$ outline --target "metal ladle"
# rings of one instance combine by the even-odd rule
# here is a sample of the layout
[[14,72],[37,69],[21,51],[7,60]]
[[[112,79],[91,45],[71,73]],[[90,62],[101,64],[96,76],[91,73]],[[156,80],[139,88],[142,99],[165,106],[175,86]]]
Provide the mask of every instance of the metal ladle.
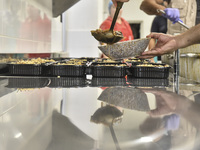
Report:
[[115,43],[119,41],[123,38],[122,32],[118,31],[114,31],[114,27],[119,14],[121,7],[122,9],[123,3],[124,2],[117,2],[117,6],[114,16],[110,29],[106,30],[103,30],[99,29],[91,31],[91,33],[94,37],[97,40],[104,43],[111,44]]

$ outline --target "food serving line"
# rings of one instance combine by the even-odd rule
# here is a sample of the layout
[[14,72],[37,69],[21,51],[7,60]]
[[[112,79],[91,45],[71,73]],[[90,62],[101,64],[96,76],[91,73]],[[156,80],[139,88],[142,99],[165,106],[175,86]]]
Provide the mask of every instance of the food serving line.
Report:
[[[141,89],[147,89],[168,91],[173,91],[179,88],[184,80],[180,80],[181,84],[176,83],[173,68],[165,64],[152,63],[147,60],[142,60],[134,58],[121,61],[114,61],[107,58],[97,58],[85,57],[83,58],[61,58],[43,59],[39,58],[35,59],[13,59],[6,62],[2,67],[0,79],[1,84],[0,119],[3,127],[0,131],[0,137],[3,141],[0,146],[7,150],[17,149],[21,150],[30,149],[47,150],[60,149],[66,147],[77,150],[82,149],[120,149],[133,148],[145,150],[145,143],[149,141],[139,141],[143,136],[138,126],[143,123],[144,118],[148,117],[147,111],[152,107],[153,98],[144,93]],[[191,92],[192,85],[184,84],[181,88],[189,87],[185,91]],[[164,146],[153,142],[148,144],[153,145],[160,149]],[[163,139],[163,143],[168,144],[168,140]],[[198,85],[192,88],[198,90]],[[109,117],[111,112],[111,118]]]
[[[6,64],[7,69],[3,69],[8,71],[3,74],[9,76],[16,77],[17,80],[22,80],[17,76],[23,76],[27,78],[44,77],[49,78],[54,76],[54,85],[57,82],[61,84],[63,81],[63,84],[66,83],[65,80],[70,80],[76,82],[76,81],[81,83],[85,80],[87,76],[90,76],[98,85],[101,81],[106,87],[106,83],[109,84],[109,81],[123,81],[122,86],[128,79],[134,81],[132,80],[143,82],[142,85],[146,81],[147,83],[151,81],[154,83],[160,83],[154,81],[163,81],[163,84],[165,84],[168,77],[169,77],[169,73],[171,68],[169,65],[165,64],[152,63],[147,60],[142,60],[135,58],[130,59],[126,59],[122,61],[115,61],[108,58],[90,58],[85,57],[83,58],[73,58],[51,59],[38,58],[28,59],[16,59],[11,61]],[[23,83],[28,83],[27,81]]]

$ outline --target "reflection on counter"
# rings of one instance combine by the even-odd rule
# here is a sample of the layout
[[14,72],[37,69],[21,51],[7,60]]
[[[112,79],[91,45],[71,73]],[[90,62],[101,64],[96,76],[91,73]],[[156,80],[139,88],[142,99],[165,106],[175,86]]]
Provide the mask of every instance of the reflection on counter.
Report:
[[[154,150],[169,149],[184,149],[191,150],[198,149],[200,136],[198,132],[200,127],[199,112],[200,108],[198,88],[196,91],[178,89],[180,94],[173,93],[175,81],[171,83],[173,75],[168,79],[170,86],[150,86],[148,82],[146,88],[142,83],[142,86],[134,85],[135,81],[125,78],[125,85],[121,85],[121,81],[124,83],[124,80],[114,80],[110,79],[107,87],[104,81],[103,85],[92,85],[93,79],[85,77],[81,78],[65,77],[47,77],[1,76],[0,117],[0,149],[11,150],[15,149],[24,150],[28,149],[47,150],[61,150],[65,148],[78,149],[103,149],[101,150],[115,149],[119,150],[126,149]],[[108,82],[108,77],[104,79]],[[154,108],[151,107],[154,103]]]
[[112,87],[105,89],[98,98],[98,100],[100,100],[109,104],[117,106],[124,108],[135,110],[144,111],[148,111],[150,110],[146,94],[140,89],[138,89],[134,87]]

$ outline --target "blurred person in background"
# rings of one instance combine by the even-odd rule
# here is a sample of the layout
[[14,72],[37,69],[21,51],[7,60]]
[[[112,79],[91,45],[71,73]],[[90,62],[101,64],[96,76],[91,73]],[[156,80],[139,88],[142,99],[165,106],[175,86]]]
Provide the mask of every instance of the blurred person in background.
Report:
[[[114,29],[116,31],[121,31],[124,37],[121,41],[126,41],[135,39],[134,38],[133,33],[129,23],[123,18],[122,17],[122,12],[123,10],[121,9],[118,16]],[[101,25],[100,24],[100,29],[104,30],[109,29],[110,29],[111,23],[112,25],[112,20],[113,20],[116,9],[116,8],[112,1],[110,0],[108,4],[108,7],[109,15],[106,20],[105,19]],[[102,55],[101,57],[106,57]]]
[[[152,32],[163,33],[167,33],[167,18],[161,15],[156,15],[152,23],[151,30],[151,34]],[[170,0],[157,0],[157,4],[158,3],[163,6],[167,8],[167,7],[170,2]],[[152,49],[155,45],[156,44],[156,40],[155,39],[151,39],[149,43],[149,45],[148,49]],[[156,57],[152,58],[151,57],[151,62],[154,62],[161,61],[161,56]]]
[[20,34],[23,39],[27,39],[22,41],[21,41],[19,45],[20,50],[31,51],[29,52],[35,53],[39,53],[37,54],[29,54],[29,58],[39,57],[43,58],[47,57],[51,57],[49,53],[41,53],[41,51],[46,51],[50,50],[50,47],[48,43],[50,43],[51,39],[51,22],[45,14],[42,17],[41,12],[41,11],[32,5],[27,4],[26,6],[27,16],[21,26]]
[[[134,39],[132,30],[131,29],[130,24],[123,18],[122,17],[122,12],[123,10],[121,9],[118,16],[114,29],[116,31],[121,31],[124,37],[121,41],[125,41],[132,40]],[[112,1],[109,1],[108,7],[109,15],[106,20],[104,20],[102,24],[101,23],[100,28],[103,30],[110,29],[111,23],[112,25],[112,20],[113,20],[116,9],[116,7],[114,6]]]

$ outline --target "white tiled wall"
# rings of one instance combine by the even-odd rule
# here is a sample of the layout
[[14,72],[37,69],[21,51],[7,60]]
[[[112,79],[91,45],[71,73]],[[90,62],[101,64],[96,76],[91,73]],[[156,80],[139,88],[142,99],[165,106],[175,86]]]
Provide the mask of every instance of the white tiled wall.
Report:
[[[0,0],[0,53],[30,53],[41,52],[39,53],[47,52],[62,51],[61,28],[61,24],[57,18],[52,18],[47,16],[43,11],[38,9],[37,7],[30,4],[23,0]],[[57,35],[56,39],[52,40],[52,34]],[[55,34],[55,31],[58,31],[58,34]]]
[[82,0],[69,9],[66,13],[67,27],[66,31],[67,39],[67,50],[69,54],[70,57],[98,57],[100,52],[98,48],[99,42],[92,36],[90,31],[99,28],[99,22],[103,22],[103,2],[105,1],[99,0]]
[[[0,11],[2,14],[3,10],[3,0],[0,0]],[[4,18],[0,17],[0,34],[2,34],[2,19]]]

